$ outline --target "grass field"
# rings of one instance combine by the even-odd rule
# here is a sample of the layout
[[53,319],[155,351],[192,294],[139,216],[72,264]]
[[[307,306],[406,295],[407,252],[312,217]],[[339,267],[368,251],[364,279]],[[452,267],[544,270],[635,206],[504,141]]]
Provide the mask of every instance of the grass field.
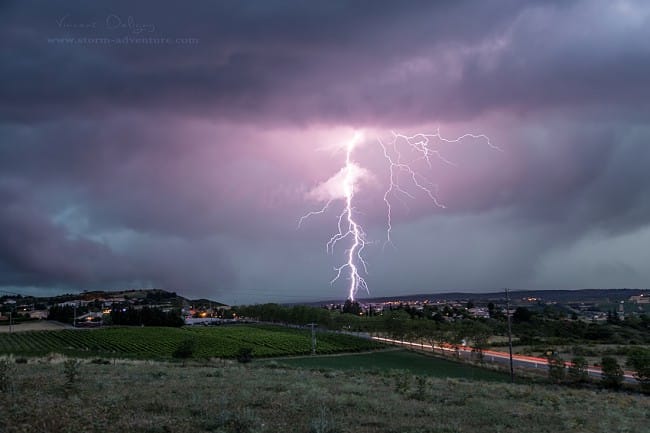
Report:
[[[237,325],[235,326],[183,328],[121,327],[87,330],[72,329],[56,331],[40,331],[6,334],[0,334],[0,354],[9,354],[31,356],[41,356],[52,352],[77,356],[129,357],[149,359],[162,359],[169,358],[183,340],[191,339],[196,342],[195,358],[225,357],[235,357],[241,347],[252,347],[254,357],[268,357],[307,354],[311,352],[311,335],[309,331],[281,327],[267,326]],[[352,352],[375,349],[383,346],[374,342],[346,335],[323,333],[318,335],[318,353]]]
[[296,367],[302,367],[316,369],[357,370],[383,371],[396,370],[404,370],[412,374],[443,378],[464,378],[474,380],[482,380],[502,382],[510,381],[508,374],[481,368],[458,362],[438,358],[404,350],[386,351],[360,354],[296,358],[279,360],[278,364]]
[[277,432],[298,433],[364,433],[377,432],[400,433],[467,432],[536,433],[579,432],[600,433],[623,432],[646,433],[650,431],[650,397],[543,385],[518,385],[416,376],[388,372],[373,374],[348,370],[319,371],[266,366],[262,363],[243,366],[231,360],[221,367],[193,365],[184,368],[175,363],[131,360],[109,365],[82,364],[77,369],[78,377],[72,385],[66,385],[65,365],[61,363],[47,363],[34,359],[27,364],[12,364],[9,377],[11,391],[0,392],[0,430],[4,433],[43,432],[55,433],[80,432],[97,432],[174,433],[178,432],[269,433]]

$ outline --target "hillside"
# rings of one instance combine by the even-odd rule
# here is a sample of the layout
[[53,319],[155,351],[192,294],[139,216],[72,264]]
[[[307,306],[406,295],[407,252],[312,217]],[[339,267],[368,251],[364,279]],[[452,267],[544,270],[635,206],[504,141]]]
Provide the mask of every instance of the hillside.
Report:
[[179,307],[191,305],[197,308],[202,307],[211,308],[227,306],[228,305],[212,300],[203,298],[197,299],[189,298],[167,290],[150,288],[152,289],[105,290],[84,291],[80,293],[70,293],[51,296],[30,296],[0,291],[0,304],[6,303],[14,306],[29,307],[33,309],[36,304],[44,307],[57,304],[74,302],[83,305],[90,303],[95,303],[99,305],[125,302],[140,305],[163,305]]

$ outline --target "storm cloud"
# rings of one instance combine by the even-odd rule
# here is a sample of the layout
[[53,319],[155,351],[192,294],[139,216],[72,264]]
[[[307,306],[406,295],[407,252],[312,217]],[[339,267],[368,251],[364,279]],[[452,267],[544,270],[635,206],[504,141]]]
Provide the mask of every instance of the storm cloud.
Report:
[[[340,204],[297,227],[299,216],[324,205],[317,191],[340,172],[345,157],[335,147],[361,129],[366,135],[353,158],[365,175],[355,203],[368,234],[368,282],[374,295],[461,290],[483,291],[502,287],[551,289],[564,288],[645,287],[650,274],[640,257],[648,256],[650,224],[650,79],[650,7],[644,1],[501,1],[396,2],[200,1],[184,7],[171,2],[93,4],[82,1],[49,2],[9,1],[0,6],[0,228],[0,286],[11,291],[57,292],[82,289],[154,286],[231,302],[288,301],[345,297],[344,281],[331,286],[332,268],[342,262],[343,246],[328,256],[324,245],[335,229]],[[502,151],[495,151],[478,138],[437,145],[451,166],[439,160],[421,168],[436,187],[443,210],[413,189],[414,199],[394,202],[392,244],[385,247],[388,168],[377,140],[391,137],[391,131],[433,133],[438,129],[448,138],[469,132],[486,134]]]

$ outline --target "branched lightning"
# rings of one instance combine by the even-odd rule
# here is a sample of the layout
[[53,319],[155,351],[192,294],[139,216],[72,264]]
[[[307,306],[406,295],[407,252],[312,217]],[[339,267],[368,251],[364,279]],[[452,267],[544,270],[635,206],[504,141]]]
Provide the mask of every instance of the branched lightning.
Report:
[[[383,197],[387,210],[387,222],[386,239],[384,246],[388,244],[393,245],[391,237],[392,227],[392,206],[390,198],[394,196],[404,203],[402,195],[414,200],[416,198],[402,186],[399,180],[399,173],[405,173],[413,186],[423,192],[430,199],[434,206],[443,209],[447,207],[436,197],[437,186],[413,168],[418,161],[424,161],[428,168],[432,168],[431,158],[435,158],[445,164],[452,166],[458,166],[445,157],[440,151],[432,146],[435,142],[456,143],[468,138],[484,140],[491,149],[502,151],[499,147],[492,144],[488,136],[481,134],[468,133],[453,139],[442,136],[438,127],[435,133],[431,134],[418,133],[410,136],[401,134],[391,131],[392,139],[389,143],[385,143],[378,139],[384,155],[389,165],[389,185]],[[400,147],[401,143],[418,156],[408,161],[404,161]]]
[[[400,174],[404,174],[411,186],[425,194],[436,207],[444,209],[445,207],[436,196],[437,186],[415,169],[415,164],[423,161],[431,170],[433,158],[447,165],[456,166],[456,164],[445,157],[434,145],[436,141],[440,143],[457,143],[467,138],[484,140],[490,148],[501,151],[497,146],[493,145],[487,135],[468,133],[453,139],[443,137],[438,128],[434,134],[419,133],[410,136],[392,132],[392,138],[388,143],[378,139],[389,168],[389,185],[383,195],[387,210],[386,244],[392,244],[391,234],[392,230],[392,208],[391,199],[396,198],[406,204],[403,198],[415,199],[414,195],[408,191],[400,180]],[[343,208],[338,217],[338,232],[333,235],[326,244],[326,251],[332,255],[337,242],[350,239],[351,246],[346,250],[346,261],[340,266],[334,268],[336,273],[330,284],[335,282],[347,271],[349,282],[348,299],[354,300],[358,290],[362,289],[369,293],[368,285],[359,271],[368,274],[367,265],[362,254],[367,243],[365,231],[355,218],[356,210],[354,206],[355,187],[363,170],[352,160],[352,153],[363,135],[358,131],[351,140],[345,144],[345,165],[341,171],[343,175],[340,184],[339,196],[329,199],[321,209],[309,212],[299,219],[298,228],[307,219],[313,216],[323,214],[328,211],[336,199],[341,199],[344,203]],[[399,147],[404,147],[417,157],[405,159]]]
[[[338,232],[333,235],[326,244],[326,251],[333,254],[335,246],[341,241],[351,238],[351,245],[346,251],[347,260],[340,266],[334,268],[336,273],[330,284],[336,282],[347,269],[349,281],[348,298],[353,300],[358,290],[362,289],[368,291],[367,283],[360,273],[361,268],[367,275],[367,265],[362,254],[367,243],[365,232],[355,218],[354,198],[356,184],[362,170],[352,159],[352,153],[362,137],[362,133],[357,132],[351,140],[345,144],[346,157],[339,192],[344,204],[343,208],[338,217]],[[307,218],[325,213],[330,207],[334,199],[330,198],[321,209],[307,213],[299,219],[298,228]]]

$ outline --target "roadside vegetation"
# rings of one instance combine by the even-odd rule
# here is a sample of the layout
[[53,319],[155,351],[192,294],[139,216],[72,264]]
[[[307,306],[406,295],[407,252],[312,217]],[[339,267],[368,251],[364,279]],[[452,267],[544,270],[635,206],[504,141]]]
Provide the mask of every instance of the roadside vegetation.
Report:
[[616,392],[576,389],[539,384],[521,385],[438,378],[401,371],[381,370],[370,372],[331,369],[309,370],[255,361],[245,364],[234,361],[212,364],[190,362],[185,368],[177,363],[132,360],[108,365],[88,359],[81,363],[55,358],[48,361],[33,359],[24,364],[11,363],[7,384],[0,393],[0,431],[7,433],[45,431],[53,433],[79,431],[126,432],[292,432],[396,432],[522,432],[533,433],[566,431],[577,432],[646,432],[650,423],[650,397]]
[[[588,367],[606,368],[613,373],[607,382],[612,389],[617,387],[618,371],[624,369],[632,371],[639,382],[639,387],[646,392],[650,391],[650,317],[646,314],[629,316],[622,320],[612,312],[607,315],[607,321],[600,323],[581,320],[574,314],[570,314],[556,306],[545,305],[535,308],[517,307],[511,317],[515,353],[546,358],[549,364],[549,375],[552,382],[578,384],[586,382],[585,375]],[[419,309],[403,305],[395,305],[379,314],[363,313],[358,304],[347,302],[342,311],[331,311],[321,308],[298,306],[289,307],[272,304],[238,307],[236,311],[238,315],[268,322],[291,324],[317,323],[329,329],[363,333],[438,347],[452,348],[467,345],[473,347],[476,363],[484,363],[483,352],[488,349],[507,350],[507,316],[492,303],[487,304],[490,318],[476,318],[469,313],[470,303],[464,307],[426,305]],[[439,355],[454,354],[453,350],[438,350]]]

